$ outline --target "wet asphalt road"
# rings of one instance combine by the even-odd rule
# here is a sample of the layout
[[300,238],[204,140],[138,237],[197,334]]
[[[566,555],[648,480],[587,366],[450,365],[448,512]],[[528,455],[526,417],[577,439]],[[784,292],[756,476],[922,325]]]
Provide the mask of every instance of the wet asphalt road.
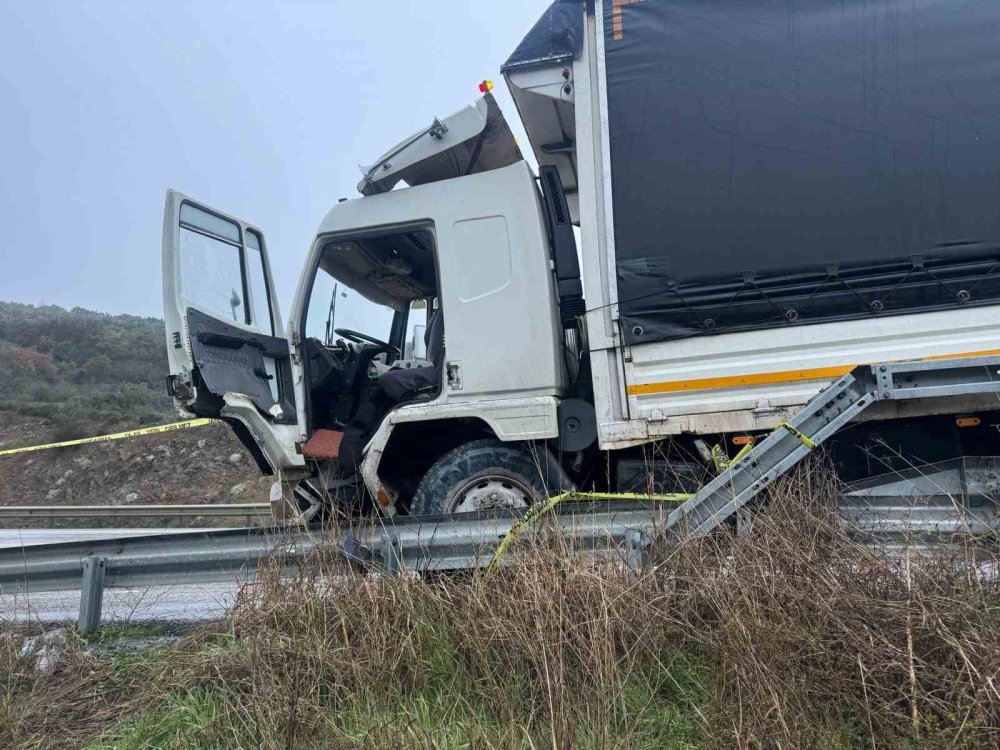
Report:
[[[139,622],[158,621],[184,622],[217,620],[233,602],[240,585],[235,581],[231,583],[220,583],[147,587],[142,589],[105,589],[102,620],[106,622],[119,621]],[[80,594],[78,590],[9,595],[0,593],[0,623],[34,621],[44,623],[75,621],[78,615]],[[17,547],[54,542],[145,535],[159,533],[168,534],[191,530],[121,529],[0,529],[0,548]]]

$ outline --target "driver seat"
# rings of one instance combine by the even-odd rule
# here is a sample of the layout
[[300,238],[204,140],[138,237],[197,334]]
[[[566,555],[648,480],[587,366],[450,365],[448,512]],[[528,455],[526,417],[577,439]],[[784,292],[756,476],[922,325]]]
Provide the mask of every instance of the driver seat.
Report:
[[410,398],[427,389],[439,387],[441,379],[441,365],[444,347],[443,317],[439,307],[431,316],[424,338],[427,349],[427,359],[431,364],[425,367],[392,369],[382,374],[378,381],[380,387],[390,400],[397,402]]

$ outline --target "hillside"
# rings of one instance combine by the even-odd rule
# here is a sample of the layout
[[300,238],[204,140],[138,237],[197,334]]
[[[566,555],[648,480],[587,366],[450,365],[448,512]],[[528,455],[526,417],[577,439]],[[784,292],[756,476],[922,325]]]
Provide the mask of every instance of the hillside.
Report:
[[157,319],[125,315],[109,315],[76,308],[68,311],[59,307],[0,302],[0,372],[5,373],[5,386],[0,396],[0,409],[52,420],[64,427],[155,424],[174,418],[174,412],[165,393],[164,380],[167,371],[163,322]]
[[[165,392],[166,361],[163,322],[154,318],[105,314],[84,310],[0,302],[0,369],[6,384],[0,396],[0,449],[45,443],[176,421],[178,417]],[[0,457],[0,505],[26,505],[266,502],[271,479],[261,477],[253,462],[227,427],[214,426],[100,444]],[[206,519],[130,519],[126,525],[206,525]],[[122,525],[122,521],[85,519],[55,523],[61,526]],[[33,520],[2,523],[7,527],[47,525]],[[241,522],[232,518],[217,520],[226,526]]]

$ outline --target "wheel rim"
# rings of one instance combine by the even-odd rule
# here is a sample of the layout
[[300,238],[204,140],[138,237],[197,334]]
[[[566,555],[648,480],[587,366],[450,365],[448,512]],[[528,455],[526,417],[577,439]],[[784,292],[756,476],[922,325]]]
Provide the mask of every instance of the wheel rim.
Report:
[[501,508],[521,509],[529,507],[533,492],[521,482],[508,476],[489,475],[474,478],[458,489],[455,495],[456,499],[451,509],[454,513],[471,512]]

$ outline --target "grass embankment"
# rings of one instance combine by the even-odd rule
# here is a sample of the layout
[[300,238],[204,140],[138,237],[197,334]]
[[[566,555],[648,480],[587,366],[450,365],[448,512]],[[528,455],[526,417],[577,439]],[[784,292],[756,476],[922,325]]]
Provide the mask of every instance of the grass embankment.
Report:
[[888,563],[845,537],[815,487],[788,485],[746,537],[719,536],[660,553],[656,567],[632,578],[617,563],[592,564],[561,551],[524,550],[491,581],[481,575],[435,580],[372,578],[345,571],[334,561],[317,560],[289,579],[267,574],[241,598],[226,622],[190,634],[173,645],[145,653],[98,657],[71,649],[54,675],[40,676],[17,652],[19,638],[7,636],[0,666],[0,746],[131,748],[650,748],[751,748],[992,747],[1000,737],[1000,583],[980,572],[997,561],[972,546],[962,555]]

